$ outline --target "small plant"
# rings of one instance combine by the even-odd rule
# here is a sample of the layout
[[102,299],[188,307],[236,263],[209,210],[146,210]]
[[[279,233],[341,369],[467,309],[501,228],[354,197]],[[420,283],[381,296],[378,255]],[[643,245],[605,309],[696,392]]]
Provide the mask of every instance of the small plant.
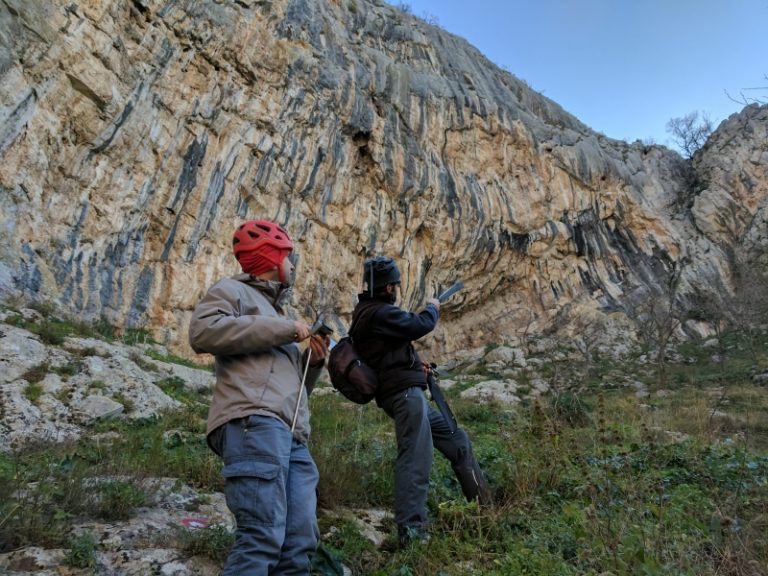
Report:
[[51,371],[49,364],[46,362],[44,362],[31,368],[21,375],[20,379],[26,380],[28,383],[32,384],[37,383],[43,380],[47,374]]
[[54,393],[54,398],[63,404],[67,404],[71,400],[72,396],[72,390],[70,389],[63,388]]
[[36,405],[38,404],[44,392],[44,388],[40,382],[28,383],[24,390],[24,394],[27,399],[32,403]]
[[79,372],[81,366],[79,362],[69,362],[61,366],[51,367],[50,371],[57,374],[62,377],[63,381],[67,381],[69,377],[73,376]]
[[177,376],[172,376],[158,381],[157,386],[162,389],[164,393],[174,399],[181,401],[186,397],[186,392],[185,381],[181,378]]
[[95,538],[91,532],[84,532],[79,535],[71,537],[68,546],[68,550],[62,561],[63,564],[72,568],[87,569],[91,569],[95,568],[97,563],[96,558],[97,543]]
[[116,339],[116,328],[111,324],[104,318],[100,318],[99,320],[94,323],[92,327],[94,334],[108,341],[112,341]]
[[125,413],[131,413],[135,408],[135,402],[131,399],[127,397],[121,392],[117,392],[113,394],[113,399],[117,402],[123,405]]
[[147,372],[159,372],[159,367],[155,364],[144,359],[143,355],[136,351],[132,351],[129,355],[129,359],[135,363],[138,367]]
[[122,339],[123,343],[130,345],[143,344],[152,344],[156,343],[151,334],[146,329],[127,329]]
[[179,529],[178,537],[181,550],[187,554],[192,555],[205,557],[220,563],[225,561],[233,544],[235,539],[234,535],[223,526],[215,525],[202,529],[195,530],[183,529]]
[[43,343],[54,346],[60,345],[64,342],[64,338],[66,334],[61,328],[59,323],[54,321],[44,320],[37,328],[36,332]]
[[214,365],[208,364],[198,364],[191,360],[172,354],[163,354],[151,349],[146,351],[146,355],[158,361],[168,363],[176,364],[197,369],[212,369]]
[[556,395],[551,403],[551,410],[553,418],[572,427],[581,427],[586,425],[591,421],[589,413],[591,409],[577,394],[569,392],[565,392]]
[[323,532],[328,534],[323,543],[327,549],[325,550],[328,561],[333,562],[337,553],[343,560],[345,565],[356,573],[364,573],[364,566],[360,560],[374,549],[373,544],[361,534],[361,528],[359,524],[350,518],[341,518],[328,518],[323,521],[324,528]]
[[132,483],[121,481],[112,481],[98,485],[96,491],[99,496],[96,508],[96,515],[100,518],[107,521],[121,520],[125,520],[129,519],[135,509],[145,503],[147,499],[146,493],[139,487]]
[[89,383],[89,390],[91,389],[100,392],[104,392],[106,389],[106,383],[102,380],[94,380]]

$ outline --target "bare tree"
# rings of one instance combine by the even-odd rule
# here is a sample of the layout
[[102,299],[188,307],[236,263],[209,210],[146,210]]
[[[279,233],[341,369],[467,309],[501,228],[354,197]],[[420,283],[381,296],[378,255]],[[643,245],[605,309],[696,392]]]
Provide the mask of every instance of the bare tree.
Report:
[[667,380],[667,361],[669,345],[674,335],[684,320],[687,312],[678,302],[679,289],[683,271],[686,265],[685,261],[673,263],[669,269],[665,269],[660,277],[661,282],[657,286],[649,287],[648,291],[640,295],[636,294],[627,303],[627,314],[634,323],[638,331],[639,336],[648,347],[655,350],[655,362],[659,387],[665,387]]
[[766,288],[768,284],[768,274],[764,266],[759,265],[760,258],[749,258],[743,254],[737,254],[733,269],[733,292],[724,294],[719,300],[720,310],[728,323],[728,327],[740,333],[752,357],[756,362],[759,349],[760,333],[763,328],[768,322],[768,292]]
[[585,376],[589,378],[593,375],[595,362],[599,345],[604,338],[607,327],[606,317],[603,315],[598,316],[581,316],[575,319],[573,324],[575,333],[572,343],[582,356]]
[[687,158],[692,158],[695,152],[702,147],[713,130],[713,123],[704,112],[694,111],[682,117],[673,118],[668,121],[666,127],[667,132],[671,135],[674,143],[685,154]]
[[[768,86],[755,86],[757,87],[743,88],[739,94],[739,98],[735,98],[725,91],[726,95],[733,101],[741,105],[746,106],[752,104],[757,104],[762,105],[768,103],[768,98],[764,96],[757,96],[746,95],[745,92],[761,92],[764,94],[768,94]],[[764,76],[764,80],[768,81],[768,75]]]

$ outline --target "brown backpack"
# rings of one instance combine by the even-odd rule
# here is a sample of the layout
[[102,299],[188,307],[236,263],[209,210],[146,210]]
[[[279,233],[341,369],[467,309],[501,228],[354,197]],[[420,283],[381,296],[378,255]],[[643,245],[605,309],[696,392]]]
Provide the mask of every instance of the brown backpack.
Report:
[[359,404],[366,404],[374,398],[378,382],[378,377],[375,371],[364,362],[356,350],[351,335],[343,338],[331,349],[328,361],[328,368],[332,385],[343,395],[348,399]]

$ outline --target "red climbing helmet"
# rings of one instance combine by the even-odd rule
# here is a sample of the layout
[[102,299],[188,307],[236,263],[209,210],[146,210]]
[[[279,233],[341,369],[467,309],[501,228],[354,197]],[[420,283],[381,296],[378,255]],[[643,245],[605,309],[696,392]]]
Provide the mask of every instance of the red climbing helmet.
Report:
[[240,225],[235,231],[233,237],[233,251],[235,256],[239,261],[242,254],[262,251],[266,247],[270,247],[280,251],[292,251],[293,247],[292,241],[286,230],[279,225],[273,222],[265,220],[250,220]]

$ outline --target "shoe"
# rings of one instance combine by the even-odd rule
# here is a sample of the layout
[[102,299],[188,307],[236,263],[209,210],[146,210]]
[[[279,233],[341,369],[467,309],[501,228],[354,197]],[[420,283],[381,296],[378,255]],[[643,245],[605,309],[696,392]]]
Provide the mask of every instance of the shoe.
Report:
[[413,543],[425,544],[429,542],[430,536],[426,528],[420,525],[409,525],[407,526],[398,526],[398,544],[400,548],[404,548]]

